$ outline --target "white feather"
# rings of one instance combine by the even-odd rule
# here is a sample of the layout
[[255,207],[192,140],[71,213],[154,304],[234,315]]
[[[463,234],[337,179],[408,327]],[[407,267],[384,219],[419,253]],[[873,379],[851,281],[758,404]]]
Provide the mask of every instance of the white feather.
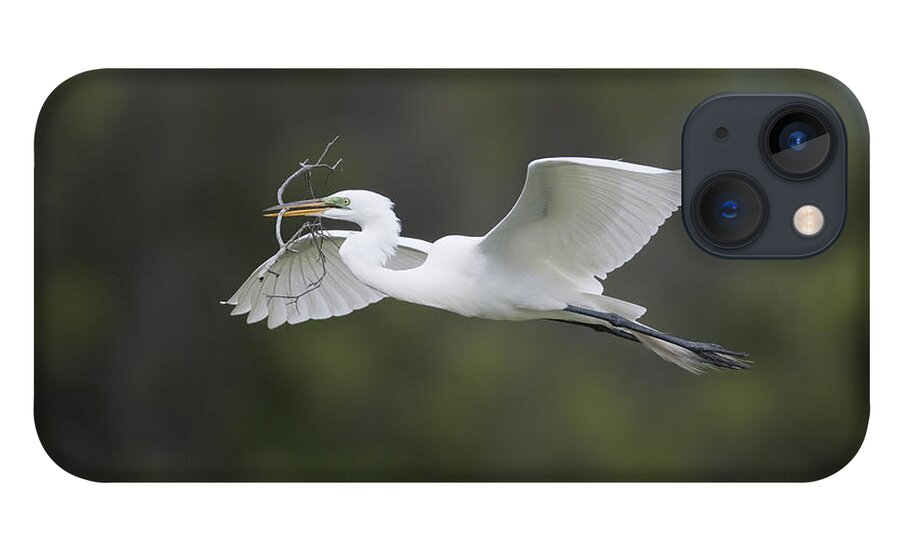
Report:
[[603,280],[608,274],[628,261],[647,243],[661,225],[680,206],[680,172],[616,161],[584,158],[545,158],[529,163],[524,190],[508,215],[483,238],[480,247],[485,254],[525,268],[533,268],[537,260],[579,280],[595,291],[598,284],[585,280],[594,275]]
[[[353,275],[340,256],[339,249],[342,243],[357,231],[326,231],[326,237],[322,244],[324,259],[324,273],[318,250],[309,234],[291,244],[290,249],[269,258],[253,272],[225,304],[233,305],[232,315],[248,314],[247,323],[254,323],[268,318],[267,324],[270,329],[286,323],[295,324],[311,319],[322,319],[341,316],[381,300],[385,295],[365,284]],[[422,264],[427,257],[431,244],[426,241],[401,237],[395,253],[387,262],[387,267],[399,270],[414,268]],[[318,288],[312,285],[321,278]]]

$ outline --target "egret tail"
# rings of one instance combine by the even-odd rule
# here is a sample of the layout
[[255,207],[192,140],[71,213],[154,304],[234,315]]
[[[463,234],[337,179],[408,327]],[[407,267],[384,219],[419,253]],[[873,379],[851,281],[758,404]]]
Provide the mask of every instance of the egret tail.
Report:
[[569,305],[563,311],[570,316],[559,320],[566,322],[590,327],[598,331],[608,332],[619,337],[639,342],[660,357],[694,374],[703,374],[710,370],[727,369],[739,370],[748,368],[752,362],[746,359],[748,354],[729,350],[717,344],[692,341],[667,334],[617,314]]

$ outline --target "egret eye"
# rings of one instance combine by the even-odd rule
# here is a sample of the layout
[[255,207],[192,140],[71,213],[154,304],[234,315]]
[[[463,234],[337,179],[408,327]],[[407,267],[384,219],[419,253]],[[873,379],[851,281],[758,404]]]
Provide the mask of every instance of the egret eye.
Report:
[[332,197],[328,199],[327,198],[326,202],[337,207],[345,208],[350,205],[350,199],[345,197]]

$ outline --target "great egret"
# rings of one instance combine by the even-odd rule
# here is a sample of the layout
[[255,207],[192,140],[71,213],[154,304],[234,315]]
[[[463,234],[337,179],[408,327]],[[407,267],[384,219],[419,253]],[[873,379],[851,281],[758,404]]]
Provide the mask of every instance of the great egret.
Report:
[[262,264],[226,303],[233,305],[232,315],[248,314],[248,324],[267,318],[269,327],[345,315],[387,297],[446,310],[463,316],[499,320],[552,320],[586,326],[640,343],[668,361],[696,374],[712,368],[739,369],[749,367],[744,355],[715,344],[691,341],[669,335],[637,322],[647,309],[603,294],[602,279],[632,258],[680,205],[680,172],[616,161],[585,158],[547,158],[529,163],[524,189],[510,213],[483,237],[447,236],[433,243],[400,236],[400,224],[390,199],[368,190],[345,190],[324,198],[287,203],[269,208],[266,215],[311,216],[353,222],[361,231],[325,231],[324,240],[309,234],[295,236],[277,254]]

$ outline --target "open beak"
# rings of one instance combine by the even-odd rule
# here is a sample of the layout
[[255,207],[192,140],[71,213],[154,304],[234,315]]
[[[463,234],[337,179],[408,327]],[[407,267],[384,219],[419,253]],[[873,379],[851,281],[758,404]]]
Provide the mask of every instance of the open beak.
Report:
[[318,215],[333,207],[325,202],[321,199],[313,199],[286,203],[270,207],[264,210],[264,217],[276,217],[281,210],[286,210],[282,217],[292,217]]

